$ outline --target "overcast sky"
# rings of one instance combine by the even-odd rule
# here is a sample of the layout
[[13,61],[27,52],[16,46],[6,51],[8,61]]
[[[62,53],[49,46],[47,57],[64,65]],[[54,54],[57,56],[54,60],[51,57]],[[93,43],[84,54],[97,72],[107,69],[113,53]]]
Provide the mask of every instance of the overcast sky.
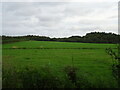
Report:
[[3,35],[36,35],[54,37],[66,37],[73,36],[77,35],[82,36],[89,32],[95,32],[93,31],[100,32],[109,32],[118,33],[118,3],[116,2],[68,2],[64,3],[60,2],[38,2],[25,2],[6,2],[2,4],[2,14],[1,13],[0,16],[2,15],[2,22],[3,27],[2,32]]

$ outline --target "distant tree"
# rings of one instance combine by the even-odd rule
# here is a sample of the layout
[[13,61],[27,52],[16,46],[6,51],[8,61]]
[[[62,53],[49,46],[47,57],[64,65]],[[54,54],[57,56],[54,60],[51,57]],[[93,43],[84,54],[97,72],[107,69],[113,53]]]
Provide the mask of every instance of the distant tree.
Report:
[[73,36],[66,38],[52,38],[44,36],[29,35],[25,36],[15,36],[17,37],[13,36],[15,37],[11,36],[5,36],[3,35],[2,37],[3,43],[8,43],[20,41],[30,40],[41,41],[52,41],[67,42],[75,42],[90,43],[120,43],[120,38],[119,40],[120,36],[120,35],[119,35],[112,33],[98,32],[93,32],[89,33],[85,34],[87,35],[80,37],[82,36]]

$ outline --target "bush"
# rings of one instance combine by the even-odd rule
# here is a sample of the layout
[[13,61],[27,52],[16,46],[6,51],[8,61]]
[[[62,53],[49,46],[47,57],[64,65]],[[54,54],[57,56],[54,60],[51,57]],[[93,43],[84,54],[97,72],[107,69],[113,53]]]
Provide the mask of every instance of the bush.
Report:
[[119,52],[120,48],[120,45],[118,45],[118,53],[115,53],[111,48],[107,48],[106,51],[108,54],[109,55],[112,57],[113,62],[112,67],[112,71],[113,75],[116,79],[118,81],[118,85],[120,89],[120,50]]

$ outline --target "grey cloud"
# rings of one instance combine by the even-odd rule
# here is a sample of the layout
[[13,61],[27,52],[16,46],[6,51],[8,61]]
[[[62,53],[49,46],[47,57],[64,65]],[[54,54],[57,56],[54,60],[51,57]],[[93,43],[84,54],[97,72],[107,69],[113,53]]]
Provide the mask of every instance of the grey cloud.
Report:
[[108,19],[118,19],[118,15],[116,15],[108,17]]
[[82,36],[83,35],[87,32],[94,31],[104,31],[108,32],[110,31],[117,32],[117,12],[116,3],[111,2],[103,3],[79,3],[62,3],[56,2],[58,3],[53,2],[49,3],[50,2],[38,3],[16,3],[12,2],[14,3],[3,3],[3,27],[3,34],[6,35],[20,35],[33,34],[46,36],[55,37],[65,37],[74,35],[78,35]]

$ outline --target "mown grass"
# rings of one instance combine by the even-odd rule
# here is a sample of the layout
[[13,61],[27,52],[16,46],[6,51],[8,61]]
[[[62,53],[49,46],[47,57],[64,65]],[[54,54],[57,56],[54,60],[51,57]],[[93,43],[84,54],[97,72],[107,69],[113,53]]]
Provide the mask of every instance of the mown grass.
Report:
[[[16,71],[19,71],[18,75],[19,77],[18,78],[22,80],[23,77],[27,76],[29,77],[31,81],[31,77],[32,73],[27,74],[29,72],[25,71],[24,71],[26,67],[29,67],[29,70],[33,70],[32,72],[34,71],[34,68],[37,73],[40,72],[44,72],[40,70],[45,66],[49,67],[47,68],[53,71],[51,71],[51,72],[54,77],[59,77],[59,83],[57,82],[61,86],[57,85],[62,88],[69,87],[71,82],[70,81],[65,79],[64,75],[66,75],[64,71],[64,68],[67,66],[73,66],[77,68],[76,74],[77,76],[78,77],[82,79],[77,79],[77,82],[79,82],[75,87],[83,87],[83,88],[87,87],[98,88],[102,87],[105,88],[114,88],[119,86],[117,86],[117,82],[115,79],[112,74],[111,66],[112,64],[112,60],[110,56],[105,52],[105,49],[110,47],[111,48],[116,48],[117,45],[113,44],[100,44],[80,43],[76,43],[56,42],[52,42],[46,41],[48,42],[40,41],[27,41],[23,42],[20,42],[8,44],[4,44],[3,47],[3,71],[4,71],[3,75],[4,79],[8,77],[10,78],[13,73],[16,73]],[[23,84],[19,82],[18,84],[21,84],[21,86],[17,85],[14,86],[17,87],[23,87]],[[25,72],[25,76],[19,76],[20,73],[22,73]],[[5,80],[8,80],[2,83],[6,84],[6,82],[13,82],[8,79]],[[13,47],[16,48],[22,48],[24,47],[26,49],[13,49]],[[29,49],[32,48],[38,48],[36,47],[44,48],[42,49]],[[46,76],[43,78],[47,78],[47,75],[49,75],[49,73],[46,73]],[[65,48],[72,48],[70,49],[63,49]],[[75,48],[82,48],[80,49],[73,49]],[[81,82],[81,81],[85,84],[80,84]],[[71,87],[74,87],[74,86],[72,83]],[[51,48],[49,49],[43,49],[45,48]],[[117,49],[113,49],[116,51],[117,51]],[[7,74],[8,70],[10,72]],[[12,49],[7,49],[7,48],[11,48]],[[51,78],[50,80],[52,80],[52,75]],[[8,85],[4,85],[5,87]],[[17,77],[17,74],[13,74],[16,75]],[[54,49],[57,48],[59,49]],[[8,74],[11,73],[10,75]],[[15,67],[15,71],[14,69]],[[68,82],[68,86],[67,84]]]
[[24,42],[19,42],[8,44],[3,45],[3,48],[10,48],[14,47],[19,48],[25,47],[26,48],[74,48],[72,49],[77,48],[103,48],[101,49],[106,48],[116,48],[116,45],[114,44],[101,44],[87,43],[80,43],[66,42],[59,42],[45,41],[22,41]]

